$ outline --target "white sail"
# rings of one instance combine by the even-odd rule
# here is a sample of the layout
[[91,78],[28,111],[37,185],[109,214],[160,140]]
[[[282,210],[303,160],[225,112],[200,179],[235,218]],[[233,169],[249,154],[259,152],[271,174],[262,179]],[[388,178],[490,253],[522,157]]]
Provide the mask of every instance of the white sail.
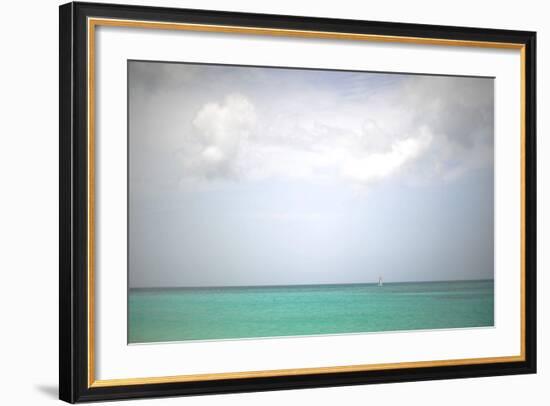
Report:
[[382,278],[383,277],[379,276],[378,286],[383,286],[383,283]]

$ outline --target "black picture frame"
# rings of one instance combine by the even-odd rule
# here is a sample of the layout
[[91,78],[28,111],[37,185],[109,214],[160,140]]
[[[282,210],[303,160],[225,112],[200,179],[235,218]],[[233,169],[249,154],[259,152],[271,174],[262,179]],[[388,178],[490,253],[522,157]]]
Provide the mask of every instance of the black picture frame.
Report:
[[[59,180],[60,184],[59,205],[60,228],[59,275],[59,399],[72,403],[76,402],[153,397],[244,392],[443,379],[536,373],[536,36],[535,32],[350,20],[151,7],[72,2],[59,7],[60,22],[59,47],[60,52],[59,89],[60,94],[59,115],[60,137]],[[89,17],[177,23],[188,23],[290,30],[377,35],[460,41],[482,41],[488,43],[508,43],[522,46],[524,54],[524,195],[524,311],[524,359],[511,362],[480,363],[359,371],[261,377],[233,378],[200,381],[151,383],[110,386],[92,386],[89,380],[89,323],[88,302],[90,293],[87,276],[88,258],[88,227],[87,214],[89,201],[87,170],[88,163],[87,142],[88,109],[87,66],[87,21]]]

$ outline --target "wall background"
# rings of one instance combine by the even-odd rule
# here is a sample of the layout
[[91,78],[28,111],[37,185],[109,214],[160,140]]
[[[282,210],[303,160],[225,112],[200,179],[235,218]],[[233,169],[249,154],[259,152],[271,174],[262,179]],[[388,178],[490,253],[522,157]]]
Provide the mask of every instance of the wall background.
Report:
[[[57,403],[58,312],[58,219],[57,210],[58,198],[58,6],[60,2],[52,0],[42,1],[7,2],[3,7],[0,28],[0,265],[0,374],[2,404],[9,405],[27,404],[36,405]],[[550,255],[545,250],[550,221],[543,211],[550,192],[547,178],[550,174],[550,141],[545,137],[549,126],[547,97],[550,93],[547,72],[550,68],[548,48],[550,29],[544,2],[525,0],[520,2],[478,1],[443,2],[424,0],[409,1],[363,2],[340,0],[336,2],[317,2],[283,0],[259,2],[250,0],[136,1],[126,0],[125,3],[298,15],[530,30],[538,31],[538,270],[539,302],[539,371],[537,375],[485,378],[288,391],[156,400],[129,401],[125,405],[181,404],[184,400],[187,405],[327,404],[366,404],[448,405],[483,404],[516,405],[525,402],[534,405],[545,405],[550,395],[550,357],[543,340],[548,339],[548,324],[543,323],[550,306],[550,301],[543,295],[550,287],[550,280],[543,275]]]

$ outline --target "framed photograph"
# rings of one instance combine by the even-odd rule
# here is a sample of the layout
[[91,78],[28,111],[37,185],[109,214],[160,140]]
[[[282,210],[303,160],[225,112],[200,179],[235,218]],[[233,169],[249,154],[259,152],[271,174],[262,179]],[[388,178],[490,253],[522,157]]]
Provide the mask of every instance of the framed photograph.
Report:
[[285,389],[528,373],[536,372],[536,275],[535,32],[84,3],[70,3],[60,7],[60,398],[68,402]]

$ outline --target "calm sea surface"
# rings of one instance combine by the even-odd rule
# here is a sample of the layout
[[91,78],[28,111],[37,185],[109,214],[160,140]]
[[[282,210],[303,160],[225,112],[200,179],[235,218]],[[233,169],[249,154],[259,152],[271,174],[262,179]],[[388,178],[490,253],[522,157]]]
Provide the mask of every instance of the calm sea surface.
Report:
[[380,287],[373,284],[255,287],[131,289],[129,293],[128,338],[129,343],[141,343],[192,340],[225,339],[347,333],[490,326],[494,325],[494,284],[492,280],[474,281],[404,283],[390,283]]

